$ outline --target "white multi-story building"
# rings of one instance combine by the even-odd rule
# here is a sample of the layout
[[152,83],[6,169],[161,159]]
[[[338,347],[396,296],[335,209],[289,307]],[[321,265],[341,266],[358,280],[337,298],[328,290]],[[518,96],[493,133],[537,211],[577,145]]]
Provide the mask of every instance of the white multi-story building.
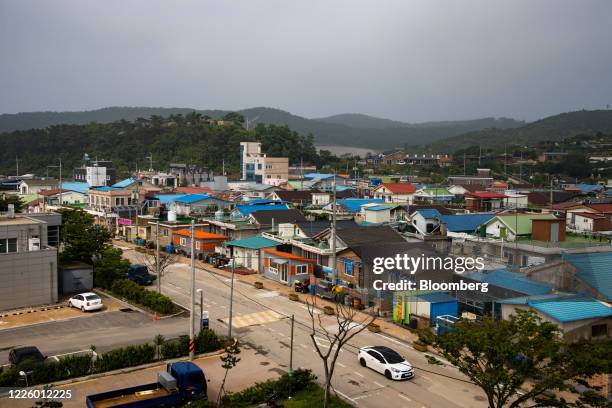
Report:
[[271,184],[277,185],[288,180],[288,158],[272,157],[268,157],[261,151],[261,143],[257,142],[240,142],[241,174],[241,181],[254,181],[258,183]]

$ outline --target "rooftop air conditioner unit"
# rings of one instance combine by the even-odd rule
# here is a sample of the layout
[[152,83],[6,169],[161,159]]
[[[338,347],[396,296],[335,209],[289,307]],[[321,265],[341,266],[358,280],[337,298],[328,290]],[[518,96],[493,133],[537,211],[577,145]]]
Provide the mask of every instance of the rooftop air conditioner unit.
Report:
[[37,251],[41,249],[40,244],[40,238],[30,238],[28,241],[28,247],[29,251]]

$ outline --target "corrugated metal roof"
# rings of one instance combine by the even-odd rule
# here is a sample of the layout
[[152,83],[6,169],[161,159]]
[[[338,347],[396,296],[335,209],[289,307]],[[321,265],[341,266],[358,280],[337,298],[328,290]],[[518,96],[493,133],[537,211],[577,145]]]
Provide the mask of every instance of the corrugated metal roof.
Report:
[[87,182],[62,182],[62,188],[66,190],[69,190],[78,192],[83,194],[87,194],[88,192],[89,186]]
[[359,212],[362,206],[366,204],[373,203],[384,203],[384,199],[367,199],[350,198],[346,199],[337,200],[337,204],[346,208],[352,212]]
[[512,272],[505,269],[501,269],[485,273],[481,272],[476,272],[466,275],[466,277],[480,282],[485,282],[500,287],[516,291],[528,295],[540,295],[548,293],[552,290],[552,286],[530,280],[524,274]]
[[237,205],[236,207],[240,213],[246,216],[256,211],[279,210],[286,210],[290,208],[285,204],[257,204],[255,205]]
[[207,194],[186,194],[188,195],[183,195],[175,199],[174,201],[177,202],[189,204],[209,199],[211,196]]
[[577,271],[577,276],[604,296],[608,301],[612,301],[612,252],[607,252],[603,253],[596,253],[572,255],[565,255],[566,260],[576,267]]
[[229,241],[224,244],[227,246],[233,246],[251,249],[258,249],[277,246],[279,243],[261,236],[253,236],[245,239]]
[[389,210],[393,207],[382,205],[375,205],[373,206],[369,206],[365,207],[365,210],[368,211],[380,211]]
[[430,303],[439,303],[456,302],[456,299],[446,293],[442,292],[433,292],[431,293],[419,294],[415,296],[421,300],[426,301]]
[[160,204],[167,204],[175,202],[177,198],[184,197],[184,194],[160,194],[155,197],[159,200]]
[[112,187],[123,188],[127,187],[133,184],[133,183],[137,181],[133,178],[129,178],[122,180],[112,185]]
[[440,218],[441,222],[446,223],[448,231],[455,232],[473,232],[481,225],[487,222],[495,216],[494,214],[460,214],[456,215],[442,215]]
[[529,305],[533,308],[561,322],[568,322],[596,318],[600,318],[612,316],[612,308],[602,302],[592,298],[577,298],[571,297],[571,299],[559,299],[556,301],[539,301]]
[[439,211],[435,209],[425,208],[427,209],[420,209],[415,212],[417,212],[422,215],[425,219],[430,219],[442,217]]

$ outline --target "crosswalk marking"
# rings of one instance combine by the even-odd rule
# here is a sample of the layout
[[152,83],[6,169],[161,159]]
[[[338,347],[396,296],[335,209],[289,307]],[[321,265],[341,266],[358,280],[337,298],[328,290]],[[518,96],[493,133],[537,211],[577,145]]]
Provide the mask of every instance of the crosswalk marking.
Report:
[[[265,311],[238,316],[233,316],[232,323],[232,327],[238,328],[257,325],[261,325],[274,322],[282,319],[285,317],[276,312],[272,311]],[[228,325],[229,322],[229,318],[225,318],[221,320]]]

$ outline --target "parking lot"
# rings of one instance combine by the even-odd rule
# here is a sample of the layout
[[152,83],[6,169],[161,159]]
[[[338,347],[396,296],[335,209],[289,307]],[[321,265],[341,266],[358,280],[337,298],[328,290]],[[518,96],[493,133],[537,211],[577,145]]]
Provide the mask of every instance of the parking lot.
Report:
[[44,323],[61,321],[76,318],[86,318],[98,314],[108,312],[117,311],[124,307],[121,303],[111,298],[101,295],[104,306],[102,310],[94,312],[89,312],[85,313],[75,308],[69,308],[66,301],[57,304],[10,311],[0,312],[0,334],[4,330]]

